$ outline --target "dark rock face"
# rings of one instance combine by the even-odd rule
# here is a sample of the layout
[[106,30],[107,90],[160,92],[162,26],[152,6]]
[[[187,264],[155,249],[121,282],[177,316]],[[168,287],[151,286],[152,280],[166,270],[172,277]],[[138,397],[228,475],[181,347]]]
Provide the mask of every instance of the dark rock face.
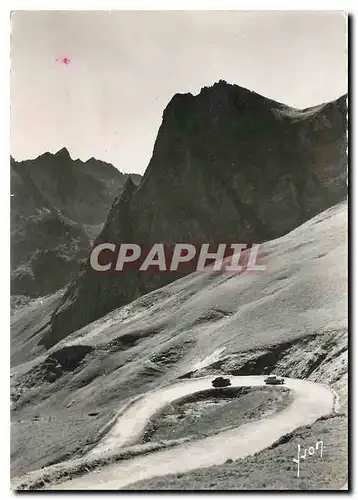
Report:
[[[257,242],[277,237],[291,230],[313,216],[345,198],[347,192],[346,96],[333,102],[302,110],[293,109],[237,86],[221,81],[212,87],[202,89],[199,95],[175,95],[165,110],[150,163],[138,189],[129,180],[122,195],[113,204],[102,232],[96,240],[118,243],[228,242],[247,241]],[[68,289],[59,307],[53,314],[51,328],[44,334],[43,343],[49,347],[75,330],[134,299],[179,277],[176,273],[163,273],[148,277],[134,270],[119,274],[95,274],[86,263]]]
[[22,295],[34,297],[51,293],[66,285],[77,273],[81,261],[87,257],[91,242],[92,233],[99,232],[113,199],[123,187],[127,176],[121,173],[111,165],[92,159],[84,163],[79,160],[73,161],[65,148],[54,155],[47,153],[34,160],[17,162],[11,158],[11,289],[12,295]]

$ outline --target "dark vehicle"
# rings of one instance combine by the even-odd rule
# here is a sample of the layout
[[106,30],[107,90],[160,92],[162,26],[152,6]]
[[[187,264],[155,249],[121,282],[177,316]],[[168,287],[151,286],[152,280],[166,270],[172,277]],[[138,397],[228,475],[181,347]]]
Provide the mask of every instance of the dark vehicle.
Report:
[[277,377],[274,375],[270,375],[265,379],[265,383],[267,384],[274,385],[279,385],[284,384],[284,379],[279,377]]
[[230,379],[219,376],[220,377],[216,377],[212,382],[212,386],[216,388],[221,387],[226,387],[231,385]]

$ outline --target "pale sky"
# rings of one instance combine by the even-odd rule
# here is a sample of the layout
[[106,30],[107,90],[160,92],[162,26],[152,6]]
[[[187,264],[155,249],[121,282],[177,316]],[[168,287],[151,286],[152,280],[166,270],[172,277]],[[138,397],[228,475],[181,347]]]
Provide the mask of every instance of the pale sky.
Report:
[[[346,19],[342,12],[282,11],[50,11],[17,11],[12,13],[11,56],[11,151],[16,160],[33,158],[47,151],[55,152],[66,145],[72,157],[84,160],[94,157],[111,163],[123,172],[143,173],[149,162],[164,109],[175,93],[198,93],[202,87],[211,85],[220,79],[245,87],[265,96],[295,107],[302,108],[335,99],[347,92]],[[62,63],[61,58],[69,58],[69,64]]]

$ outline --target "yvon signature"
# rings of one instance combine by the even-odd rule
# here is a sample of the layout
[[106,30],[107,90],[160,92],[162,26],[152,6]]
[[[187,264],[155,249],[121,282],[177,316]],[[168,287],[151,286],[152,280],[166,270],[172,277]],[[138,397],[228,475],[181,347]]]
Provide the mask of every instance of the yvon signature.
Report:
[[320,458],[322,458],[323,454],[323,441],[316,441],[315,446],[311,446],[308,448],[304,448],[302,451],[300,443],[297,445],[298,449],[297,450],[297,458],[292,459],[297,465],[297,478],[301,477],[300,476],[300,462],[301,460],[305,460],[316,453],[320,453]]

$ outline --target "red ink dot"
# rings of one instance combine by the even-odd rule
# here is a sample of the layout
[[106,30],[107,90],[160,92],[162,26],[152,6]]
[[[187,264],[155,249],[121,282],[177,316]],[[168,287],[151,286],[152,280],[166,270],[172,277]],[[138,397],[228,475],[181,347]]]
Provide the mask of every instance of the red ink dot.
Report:
[[66,57],[63,57],[59,59],[56,59],[56,61],[62,64],[69,65],[71,61],[70,59]]

